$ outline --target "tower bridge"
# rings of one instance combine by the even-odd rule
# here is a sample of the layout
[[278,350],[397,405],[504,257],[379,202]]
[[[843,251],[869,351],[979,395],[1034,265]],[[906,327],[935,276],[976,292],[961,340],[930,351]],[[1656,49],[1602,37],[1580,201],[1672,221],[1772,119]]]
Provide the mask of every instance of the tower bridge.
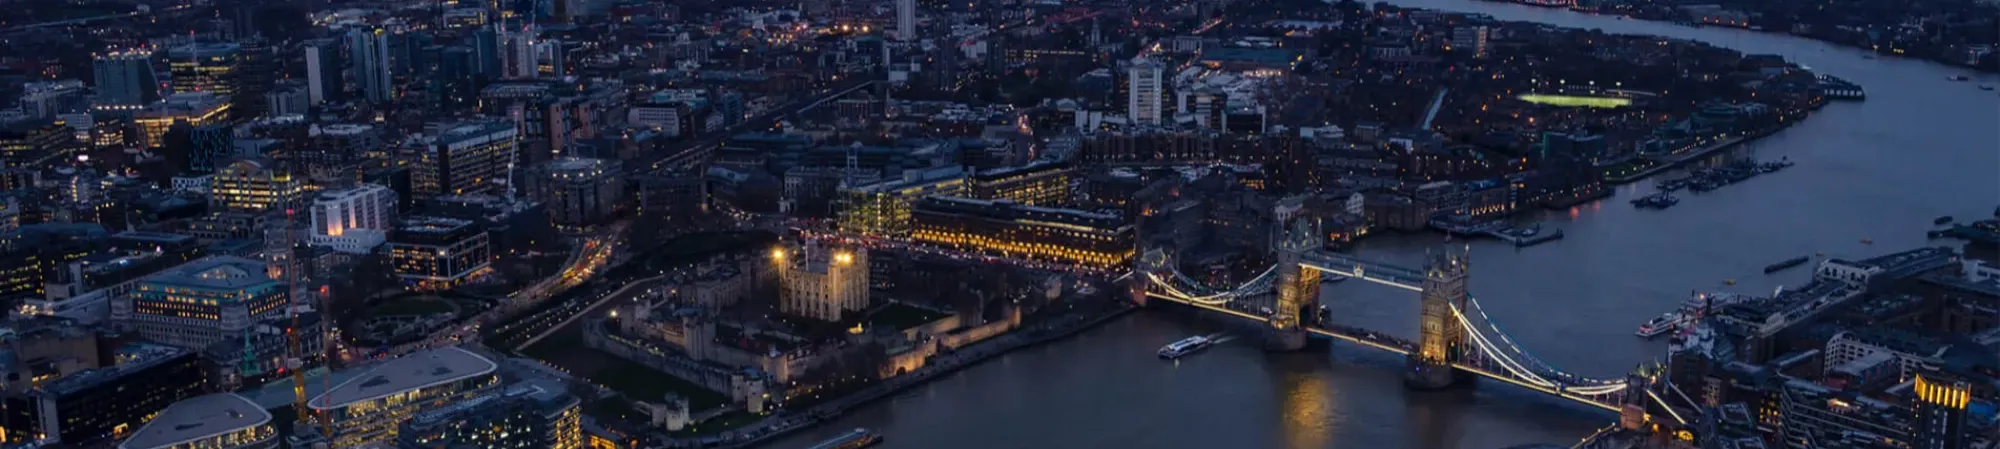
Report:
[[[1282,236],[1273,246],[1277,263],[1259,275],[1231,288],[1202,285],[1179,271],[1171,253],[1162,248],[1144,248],[1129,279],[1135,301],[1142,303],[1157,300],[1184,304],[1267,324],[1265,344],[1271,350],[1295,350],[1304,346],[1308,334],[1326,337],[1406,356],[1403,378],[1412,389],[1443,389],[1483,377],[1624,415],[1627,424],[1652,419],[1651,412],[1664,411],[1662,418],[1687,423],[1658,393],[1671,387],[1654,373],[1611,379],[1590,378],[1560,370],[1523,349],[1487,315],[1466,288],[1471,266],[1464,252],[1442,251],[1431,253],[1422,269],[1408,268],[1323,249],[1314,218],[1300,217],[1283,224]],[[1306,317],[1319,306],[1321,278],[1332,274],[1418,292],[1420,337],[1412,341],[1357,327],[1320,323]],[[1245,305],[1261,302],[1275,306],[1261,310]]]

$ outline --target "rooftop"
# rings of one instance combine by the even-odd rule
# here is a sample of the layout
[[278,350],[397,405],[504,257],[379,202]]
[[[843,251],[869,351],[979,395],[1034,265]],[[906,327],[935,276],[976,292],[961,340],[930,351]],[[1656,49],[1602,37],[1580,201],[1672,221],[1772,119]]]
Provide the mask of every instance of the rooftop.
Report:
[[185,349],[155,345],[144,345],[131,352],[116,354],[120,362],[109,367],[87,370],[59,378],[38,388],[40,393],[57,396],[66,395],[97,386],[139,371],[145,370],[191,353]]
[[485,357],[459,347],[448,347],[409,354],[373,366],[364,374],[341,383],[326,393],[313,398],[308,404],[312,409],[325,410],[346,406],[353,403],[375,399],[398,393],[490,374],[496,370],[497,364]]
[[207,257],[164,271],[149,278],[143,282],[212,289],[238,289],[265,284],[276,283],[266,272],[266,266],[263,262],[241,257],[224,255]]
[[168,448],[187,443],[269,423],[272,418],[271,414],[245,397],[232,393],[224,393],[193,397],[172,404],[143,426],[130,438],[120,444],[119,449],[137,449]]
[[416,216],[404,220],[398,227],[399,232],[441,234],[448,233],[473,224],[470,220],[439,217],[421,216]]

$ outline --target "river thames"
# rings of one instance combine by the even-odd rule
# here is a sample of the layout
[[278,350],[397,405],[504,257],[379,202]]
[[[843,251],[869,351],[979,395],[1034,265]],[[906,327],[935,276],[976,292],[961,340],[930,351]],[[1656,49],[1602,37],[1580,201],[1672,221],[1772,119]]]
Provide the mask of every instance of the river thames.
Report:
[[[1488,14],[1498,19],[1700,40],[1750,53],[1771,53],[1866,87],[1870,98],[1862,103],[1834,102],[1803,123],[1739,150],[1769,160],[1787,156],[1797,167],[1704,194],[1683,194],[1681,205],[1666,211],[1636,210],[1625,201],[1653,188],[1649,181],[1622,186],[1615,198],[1530,218],[1567,233],[1560,242],[1520,250],[1495,242],[1472,242],[1471,289],[1494,320],[1524,348],[1561,369],[1593,377],[1616,377],[1663,354],[1664,342],[1639,340],[1632,331],[1647,319],[1678,306],[1693,290],[1767,293],[1776,286],[1802,283],[1809,270],[1797,269],[1766,277],[1762,266],[1796,256],[1862,257],[1932,244],[1923,237],[1935,216],[1984,217],[2000,202],[2000,96],[1974,87],[2000,78],[1915,60],[1865,58],[1862,51],[1794,37],[1722,28],[1697,28],[1509,4],[1448,0],[1403,0],[1401,6]],[[1140,311],[1071,339],[1020,351],[854,411],[831,423],[766,445],[775,449],[802,448],[857,426],[880,430],[887,439],[881,448],[1496,448],[1526,443],[1571,444],[1616,416],[1489,381],[1456,392],[1406,392],[1398,376],[1401,359],[1342,343],[1322,352],[1266,355],[1249,333],[1176,363],[1155,358],[1157,347],[1188,335],[1224,332],[1235,327],[1183,309]],[[1416,301],[1412,293],[1347,282],[1329,285],[1322,293],[1337,322],[1415,337]],[[1440,236],[1371,236],[1356,252],[1415,267],[1424,250],[1443,243]],[[1974,76],[1970,83],[1946,80],[1960,73]]]

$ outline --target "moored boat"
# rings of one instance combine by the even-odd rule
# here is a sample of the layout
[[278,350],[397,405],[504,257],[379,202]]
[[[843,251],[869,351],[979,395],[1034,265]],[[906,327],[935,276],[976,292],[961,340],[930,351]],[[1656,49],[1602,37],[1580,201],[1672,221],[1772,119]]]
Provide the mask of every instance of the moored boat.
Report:
[[1801,256],[1789,259],[1768,265],[1764,269],[1764,273],[1768,274],[1794,267],[1804,263],[1810,260],[1810,256]]

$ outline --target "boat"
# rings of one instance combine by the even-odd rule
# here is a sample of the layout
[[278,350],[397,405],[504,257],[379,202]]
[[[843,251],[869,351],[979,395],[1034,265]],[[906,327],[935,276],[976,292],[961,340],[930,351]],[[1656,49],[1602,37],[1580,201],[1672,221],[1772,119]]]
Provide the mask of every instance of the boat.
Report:
[[1868,238],[1860,239],[1860,243],[1865,244],[1872,244],[1873,240]]
[[1983,85],[1978,86],[1978,88],[1982,90],[1991,91],[1995,89],[1994,87],[1995,86],[1982,84]]
[[1941,216],[1933,220],[1935,225],[1942,225],[1953,222],[1953,217],[1949,216]]
[[1651,338],[1671,331],[1678,326],[1681,321],[1681,314],[1677,312],[1670,312],[1657,317],[1641,325],[1635,333],[1638,337]]
[[857,428],[850,432],[809,447],[808,449],[857,449],[872,446],[879,443],[884,439],[881,435],[865,428]]
[[1954,75],[1947,79],[1954,81],[1965,81],[1969,80],[1969,76],[1965,75]]
[[1158,353],[1159,357],[1165,359],[1177,359],[1205,348],[1213,343],[1208,337],[1196,335],[1167,345],[1161,348]]
[[1734,285],[1736,284],[1736,280],[1732,279],[1727,279],[1723,282],[1727,285]]
[[1764,269],[1764,273],[1768,274],[1794,267],[1804,263],[1810,260],[1810,256],[1801,256],[1789,259],[1768,265]]

